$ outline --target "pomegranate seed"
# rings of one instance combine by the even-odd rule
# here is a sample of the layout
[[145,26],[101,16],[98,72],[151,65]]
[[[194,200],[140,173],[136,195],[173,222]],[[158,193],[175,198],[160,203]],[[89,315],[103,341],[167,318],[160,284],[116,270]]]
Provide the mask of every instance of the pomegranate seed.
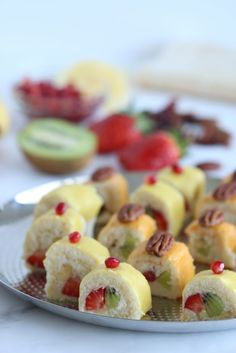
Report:
[[120,262],[117,258],[111,257],[110,257],[105,260],[105,264],[107,268],[115,268],[119,266]]
[[143,274],[147,280],[147,281],[152,282],[154,282],[156,280],[156,276],[154,272],[152,271],[147,271],[143,273]]
[[182,174],[183,173],[183,169],[180,165],[176,164],[175,164],[173,165],[172,166],[172,171],[177,174]]
[[213,262],[210,267],[213,273],[216,274],[221,274],[224,270],[224,264],[223,262],[218,260],[218,261]]
[[55,208],[55,211],[56,215],[63,215],[66,211],[67,207],[65,203],[63,202],[61,202],[57,204]]
[[156,183],[157,181],[157,179],[155,175],[150,175],[145,178],[145,183],[149,185],[152,185]]
[[77,231],[75,231],[69,234],[69,241],[72,243],[78,243],[81,237],[81,234]]

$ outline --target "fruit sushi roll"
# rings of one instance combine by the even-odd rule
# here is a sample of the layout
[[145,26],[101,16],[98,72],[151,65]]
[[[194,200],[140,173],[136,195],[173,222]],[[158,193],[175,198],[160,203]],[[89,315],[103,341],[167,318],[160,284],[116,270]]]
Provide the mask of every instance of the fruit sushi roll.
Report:
[[213,192],[206,195],[199,201],[197,205],[195,215],[198,219],[206,210],[213,209],[219,209],[224,213],[224,217],[225,221],[236,225],[236,181],[233,180],[226,183],[220,184]]
[[112,217],[108,223],[100,232],[98,236],[98,240],[105,246],[109,249],[111,255],[117,258],[122,261],[125,261],[133,249],[141,242],[149,238],[153,234],[156,229],[156,223],[150,216],[145,214],[145,209],[141,205],[135,204],[126,204],[114,215]]
[[95,266],[103,263],[109,254],[108,250],[96,240],[90,237],[80,235],[79,231],[73,231],[72,233],[54,243],[49,249],[46,254],[46,258],[44,261],[46,272],[46,285],[45,289],[47,297],[51,300],[65,302],[78,302],[78,299],[80,291],[80,283],[83,277]]
[[158,178],[168,183],[174,187],[181,192],[184,197],[185,201],[185,206],[187,214],[191,215],[194,210],[196,203],[202,196],[204,192],[206,180],[204,172],[200,169],[196,167],[182,167],[178,165],[174,165],[171,167],[165,169],[158,173]]
[[98,194],[94,186],[87,184],[77,184],[76,183],[72,184],[64,185],[53,190],[41,198],[39,202],[36,206],[34,212],[34,219],[40,216],[49,210],[55,207],[58,203],[63,202],[67,204],[67,206],[72,208],[76,210],[84,217],[86,221],[90,220],[97,216],[103,204],[103,200]]
[[193,264],[193,259],[187,247],[184,243],[174,241],[173,237],[170,233],[162,231],[157,231],[150,239],[140,244],[130,255],[127,261],[144,275],[148,281],[151,288],[152,295],[159,296],[171,299],[176,299],[182,297],[182,292],[185,286],[193,277],[195,273],[195,268]]
[[97,267],[85,276],[82,281],[80,286],[79,309],[80,311],[89,312],[112,317],[126,318],[139,320],[147,311],[151,309],[152,304],[150,287],[146,279],[142,274],[129,264],[125,263],[121,263],[115,258],[111,257],[106,259],[105,264]]
[[236,273],[229,270],[224,270],[224,263],[220,261],[215,261],[211,266],[211,270],[200,271],[186,286],[183,292],[183,305],[182,303],[183,312],[182,317],[184,321],[205,320],[209,320],[229,318],[236,316]]
[[128,185],[126,180],[122,174],[118,173],[111,167],[103,167],[96,170],[91,176],[91,181],[96,188],[99,194],[102,198],[104,203],[102,208],[97,218],[96,224],[94,232],[96,236],[105,224],[106,225],[112,215],[120,209],[128,200]]
[[24,258],[28,267],[33,271],[37,271],[44,270],[43,262],[47,249],[57,240],[65,236],[71,232],[76,229],[82,233],[85,231],[86,223],[84,219],[78,212],[71,208],[67,208],[66,204],[63,203],[59,203],[54,210],[51,210],[34,220],[27,233],[26,238],[24,244]]
[[186,228],[185,233],[188,235],[189,241],[188,245],[191,253],[195,261],[206,264],[211,264],[214,260],[220,259],[224,262],[226,267],[234,270],[236,266],[236,227],[232,224],[228,223],[224,221],[224,215],[222,211],[215,209],[211,210],[206,210],[199,219],[194,221]]
[[183,225],[185,217],[185,204],[183,196],[180,192],[166,182],[159,180],[154,176],[150,175],[152,176],[147,177],[144,184],[139,187],[132,193],[131,198],[131,202],[140,204],[145,207],[146,211],[156,222],[159,230],[169,231],[175,236],[177,236]]

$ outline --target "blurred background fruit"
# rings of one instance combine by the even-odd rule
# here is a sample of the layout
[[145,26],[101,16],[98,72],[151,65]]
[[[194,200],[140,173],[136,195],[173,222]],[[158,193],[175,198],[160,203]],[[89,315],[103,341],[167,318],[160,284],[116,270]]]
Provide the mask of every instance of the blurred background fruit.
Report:
[[57,119],[44,119],[36,119],[30,123],[19,133],[18,138],[19,145],[25,156],[36,168],[49,173],[56,174],[66,174],[78,170],[87,165],[96,152],[97,142],[96,136],[90,131],[85,128]]
[[89,116],[92,116],[99,107],[103,101],[103,99],[101,95],[89,97],[76,88],[72,84],[68,84],[61,87],[57,87],[51,81],[34,81],[27,79],[19,83],[15,88],[15,92],[21,106],[22,112],[27,116],[31,118],[39,118],[51,116],[64,119],[73,122],[78,122],[83,120]]
[[121,165],[126,169],[132,171],[143,171],[147,170],[151,171],[155,171],[159,170],[164,167],[176,164],[180,156],[180,150],[176,142],[168,133],[164,132],[156,132],[144,137],[122,149],[118,154]]
[[4,103],[0,101],[0,137],[4,135],[7,131],[9,127],[10,121],[9,114],[7,109]]
[[90,97],[104,96],[103,112],[110,113],[116,112],[126,108],[129,102],[130,98],[129,86],[127,80],[127,78],[122,71],[117,68],[102,62],[96,61],[88,61],[79,63],[64,71],[57,77],[55,81],[58,86],[62,87],[69,84],[73,85],[79,90],[86,93]]

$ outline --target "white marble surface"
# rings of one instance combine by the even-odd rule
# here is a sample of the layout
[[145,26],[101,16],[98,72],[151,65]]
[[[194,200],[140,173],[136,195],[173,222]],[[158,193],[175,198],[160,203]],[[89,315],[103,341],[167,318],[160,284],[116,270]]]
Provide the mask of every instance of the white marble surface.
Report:
[[[140,3],[135,0],[114,2],[103,0],[98,2],[69,0],[65,2],[40,0],[40,2],[11,0],[1,3],[0,20],[1,25],[0,38],[0,93],[9,104],[12,112],[12,130],[0,143],[0,205],[19,191],[54,179],[54,177],[37,172],[25,161],[17,147],[15,139],[16,132],[24,122],[16,115],[10,91],[11,84],[24,75],[50,75],[77,59],[95,57],[129,67],[137,54],[160,41],[168,39],[179,39],[214,42],[236,47],[236,25],[235,21],[236,3],[232,1],[198,1],[182,0],[177,2],[148,0]],[[235,352],[235,331],[199,334],[158,334],[138,333],[91,326],[59,317],[41,310],[17,298],[0,286],[0,353],[65,352],[71,351],[86,352],[151,352],[155,351],[174,352],[198,352],[203,350],[209,352]],[[235,120],[236,106],[184,98],[180,100],[180,108],[184,110],[192,110],[203,114],[218,117],[222,125],[230,129],[236,138],[236,127]],[[183,163],[194,163],[204,160],[218,160],[222,163],[221,176],[236,167],[235,157],[236,145],[235,139],[229,148],[218,147],[208,148],[192,147]],[[135,98],[139,106],[160,107],[167,101],[167,96],[152,94],[137,94]],[[93,166],[88,167],[87,171],[104,162],[100,157]],[[116,165],[115,159],[111,156],[105,161]]]

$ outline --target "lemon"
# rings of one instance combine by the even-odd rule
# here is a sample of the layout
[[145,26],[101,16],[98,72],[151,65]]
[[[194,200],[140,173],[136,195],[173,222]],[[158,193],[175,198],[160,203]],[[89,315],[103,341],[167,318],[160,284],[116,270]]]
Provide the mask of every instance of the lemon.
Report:
[[116,68],[101,62],[95,61],[85,61],[75,65],[63,72],[56,78],[56,84],[63,86],[67,84],[73,84],[77,88],[83,92],[89,97],[95,97],[100,96],[104,97],[103,111],[107,113],[115,112],[124,109],[129,104],[129,86],[126,77],[123,72]]

